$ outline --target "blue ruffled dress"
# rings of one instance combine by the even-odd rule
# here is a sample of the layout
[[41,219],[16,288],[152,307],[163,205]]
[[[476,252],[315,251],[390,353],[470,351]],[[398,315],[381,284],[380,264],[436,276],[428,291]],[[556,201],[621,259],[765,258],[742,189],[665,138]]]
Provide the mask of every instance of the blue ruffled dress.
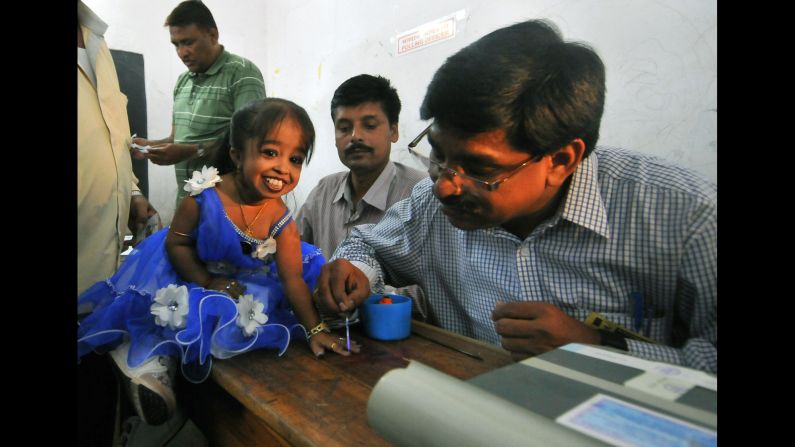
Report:
[[[91,313],[78,323],[78,359],[91,351],[104,352],[114,349],[128,336],[131,344],[127,364],[132,368],[139,366],[152,356],[163,355],[179,358],[183,374],[188,380],[199,383],[208,377],[212,364],[212,357],[227,358],[255,349],[278,349],[280,356],[286,349],[293,335],[304,341],[305,330],[298,322],[283,291],[273,256],[261,260],[249,254],[265,241],[250,237],[237,228],[227,216],[215,188],[207,188],[195,197],[200,209],[199,222],[194,234],[198,256],[206,265],[211,274],[233,278],[247,287],[243,295],[253,295],[254,301],[263,303],[267,321],[248,337],[239,322],[248,320],[239,314],[237,300],[217,291],[205,289],[195,283],[183,281],[175,271],[166,252],[165,243],[168,227],[144,239],[131,253],[113,276],[95,284],[78,297],[78,309],[92,309]],[[157,320],[151,309],[157,293],[170,285],[187,287],[187,314],[176,328]],[[321,268],[325,261],[320,249],[302,241],[303,277],[310,290],[314,289]],[[292,219],[289,209],[269,231],[274,239]],[[168,309],[177,309],[175,300]]]

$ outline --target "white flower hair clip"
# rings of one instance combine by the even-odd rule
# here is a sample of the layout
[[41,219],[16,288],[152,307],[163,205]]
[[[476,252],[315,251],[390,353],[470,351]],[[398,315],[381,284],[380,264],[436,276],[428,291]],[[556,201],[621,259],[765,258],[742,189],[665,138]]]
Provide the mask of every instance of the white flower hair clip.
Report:
[[193,171],[192,178],[189,180],[185,180],[184,190],[190,193],[191,197],[197,195],[205,189],[212,187],[222,180],[218,174],[218,170],[214,167],[203,166],[201,172],[197,171]]
[[262,312],[265,306],[262,302],[255,300],[250,293],[239,298],[237,305],[238,315],[236,319],[237,326],[241,327],[246,336],[251,336],[256,332],[257,328],[268,321],[268,316]]
[[155,301],[150,307],[150,313],[155,316],[156,324],[164,327],[168,326],[173,330],[185,327],[186,323],[186,317],[188,313],[188,291],[187,287],[183,285],[178,287],[174,284],[171,284],[166,287],[157,290],[154,300]]
[[276,252],[277,242],[273,237],[268,237],[262,244],[258,244],[255,249],[251,253],[251,257],[256,258],[261,260],[265,260],[268,256]]

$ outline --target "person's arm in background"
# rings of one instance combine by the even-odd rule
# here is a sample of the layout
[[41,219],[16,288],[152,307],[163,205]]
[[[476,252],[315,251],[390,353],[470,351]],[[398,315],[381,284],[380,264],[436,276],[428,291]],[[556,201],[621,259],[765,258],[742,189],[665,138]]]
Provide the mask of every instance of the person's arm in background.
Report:
[[199,148],[199,144],[188,143],[174,144],[174,127],[172,123],[171,134],[167,137],[157,140],[150,140],[142,138],[137,138],[133,139],[133,143],[143,146],[151,146],[147,153],[143,153],[134,148],[132,152],[134,158],[139,159],[147,158],[157,165],[172,165],[176,163],[193,157],[197,155]]
[[[164,138],[157,140],[152,140],[144,138],[138,137],[134,138],[132,142],[141,146],[155,146],[162,145],[168,143],[173,143],[174,133],[174,127],[172,122],[172,126],[170,135]],[[133,148],[133,153],[137,159],[141,159],[145,158],[144,154],[137,150]]]
[[[142,193],[138,185],[138,180],[133,172],[132,176],[130,204],[127,226],[134,236],[133,242],[133,246],[140,242],[143,238],[138,238],[146,226],[149,218],[157,213],[157,211]],[[139,151],[133,149],[130,153],[134,154]]]
[[[145,196],[144,197],[136,188],[131,196],[130,207],[130,212],[128,222],[128,227],[133,234],[134,238],[133,245],[139,243],[147,234],[141,237],[138,237],[146,227],[149,219],[158,213]],[[162,225],[156,230],[162,229]]]

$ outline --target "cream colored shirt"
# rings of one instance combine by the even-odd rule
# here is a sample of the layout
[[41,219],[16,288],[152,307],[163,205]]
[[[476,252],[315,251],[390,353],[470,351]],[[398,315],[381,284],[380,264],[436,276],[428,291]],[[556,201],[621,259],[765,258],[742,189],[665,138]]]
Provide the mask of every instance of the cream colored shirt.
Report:
[[129,151],[130,131],[126,109],[127,97],[120,91],[117,75],[111,54],[102,36],[107,26],[82,3],[78,1],[78,13],[88,58],[96,77],[96,86],[78,64],[78,115],[77,149],[78,165],[78,295],[94,283],[112,275],[117,268],[126,232],[132,191],[138,190]]

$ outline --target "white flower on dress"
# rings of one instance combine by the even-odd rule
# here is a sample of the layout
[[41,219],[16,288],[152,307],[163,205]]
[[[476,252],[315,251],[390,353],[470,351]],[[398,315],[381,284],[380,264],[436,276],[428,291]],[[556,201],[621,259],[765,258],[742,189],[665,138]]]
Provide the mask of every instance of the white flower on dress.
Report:
[[168,325],[172,330],[185,327],[186,323],[186,317],[188,313],[188,289],[185,285],[177,287],[175,284],[171,284],[166,287],[157,290],[153,303],[150,308],[150,313],[155,316],[156,324],[164,327]]
[[265,260],[269,255],[276,252],[277,243],[273,237],[269,237],[263,243],[256,246],[256,249],[251,252],[251,257],[256,258],[261,260]]
[[193,171],[193,177],[189,180],[185,180],[184,190],[190,193],[191,197],[197,195],[205,189],[212,187],[218,182],[222,181],[218,173],[217,169],[211,166],[207,167],[206,165],[202,167],[202,171]]
[[253,335],[257,328],[268,321],[268,316],[263,313],[264,305],[262,302],[255,300],[251,294],[241,296],[237,302],[238,315],[235,323],[241,328],[247,337]]

